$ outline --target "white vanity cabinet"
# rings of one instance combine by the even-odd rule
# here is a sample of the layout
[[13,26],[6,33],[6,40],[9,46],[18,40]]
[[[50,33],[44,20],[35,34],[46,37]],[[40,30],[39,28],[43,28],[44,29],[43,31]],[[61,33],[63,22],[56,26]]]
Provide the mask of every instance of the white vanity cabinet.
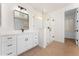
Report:
[[39,44],[38,41],[38,33],[30,33],[29,36],[30,41],[31,39],[31,43],[33,47],[37,46]]
[[17,35],[17,55],[18,55],[26,51],[27,51],[32,48],[38,45],[38,35],[34,33],[24,33],[26,34],[21,34]]
[[13,56],[18,55],[26,51],[27,51],[32,48],[38,45],[38,34],[35,32],[27,32],[29,33],[24,33],[11,35],[1,35],[0,38],[0,55],[5,56]]
[[1,47],[2,51],[2,55],[5,56],[12,56],[16,55],[16,36],[14,35],[3,35],[5,36],[1,36],[1,41],[2,39],[1,43],[2,42],[1,46],[2,44],[2,49]]

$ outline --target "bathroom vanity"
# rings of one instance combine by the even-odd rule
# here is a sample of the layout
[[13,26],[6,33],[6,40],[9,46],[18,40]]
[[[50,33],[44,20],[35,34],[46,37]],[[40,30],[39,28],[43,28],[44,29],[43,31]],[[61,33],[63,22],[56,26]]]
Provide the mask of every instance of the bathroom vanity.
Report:
[[30,32],[26,33],[14,34],[5,35],[1,35],[0,38],[0,55],[5,56],[14,56],[19,55],[24,52],[29,50],[29,49],[33,48],[38,45],[38,34],[34,32]]

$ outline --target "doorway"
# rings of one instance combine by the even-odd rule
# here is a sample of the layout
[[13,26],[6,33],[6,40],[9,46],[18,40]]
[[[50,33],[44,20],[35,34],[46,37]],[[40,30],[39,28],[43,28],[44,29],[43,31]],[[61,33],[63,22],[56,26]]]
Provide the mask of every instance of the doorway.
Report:
[[77,13],[77,7],[76,9],[72,9],[72,10],[65,11],[65,42],[68,46],[75,45],[76,45],[76,25],[77,27],[76,23]]

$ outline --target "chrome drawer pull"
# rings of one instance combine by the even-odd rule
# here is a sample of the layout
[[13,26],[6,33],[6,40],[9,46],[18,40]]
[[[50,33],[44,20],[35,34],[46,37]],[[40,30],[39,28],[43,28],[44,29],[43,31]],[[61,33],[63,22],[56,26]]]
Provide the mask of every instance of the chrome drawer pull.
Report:
[[10,39],[12,39],[12,37],[7,38]]
[[9,44],[8,47],[13,45],[11,44]]
[[9,53],[7,54],[9,55],[13,53],[11,52]]

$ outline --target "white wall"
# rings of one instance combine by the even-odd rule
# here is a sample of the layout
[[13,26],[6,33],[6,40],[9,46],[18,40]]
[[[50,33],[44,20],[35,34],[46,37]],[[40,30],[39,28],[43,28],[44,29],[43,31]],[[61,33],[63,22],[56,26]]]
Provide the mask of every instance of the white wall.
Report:
[[55,41],[63,42],[64,44],[64,8],[57,10],[53,12],[49,13],[49,16],[55,19]]

